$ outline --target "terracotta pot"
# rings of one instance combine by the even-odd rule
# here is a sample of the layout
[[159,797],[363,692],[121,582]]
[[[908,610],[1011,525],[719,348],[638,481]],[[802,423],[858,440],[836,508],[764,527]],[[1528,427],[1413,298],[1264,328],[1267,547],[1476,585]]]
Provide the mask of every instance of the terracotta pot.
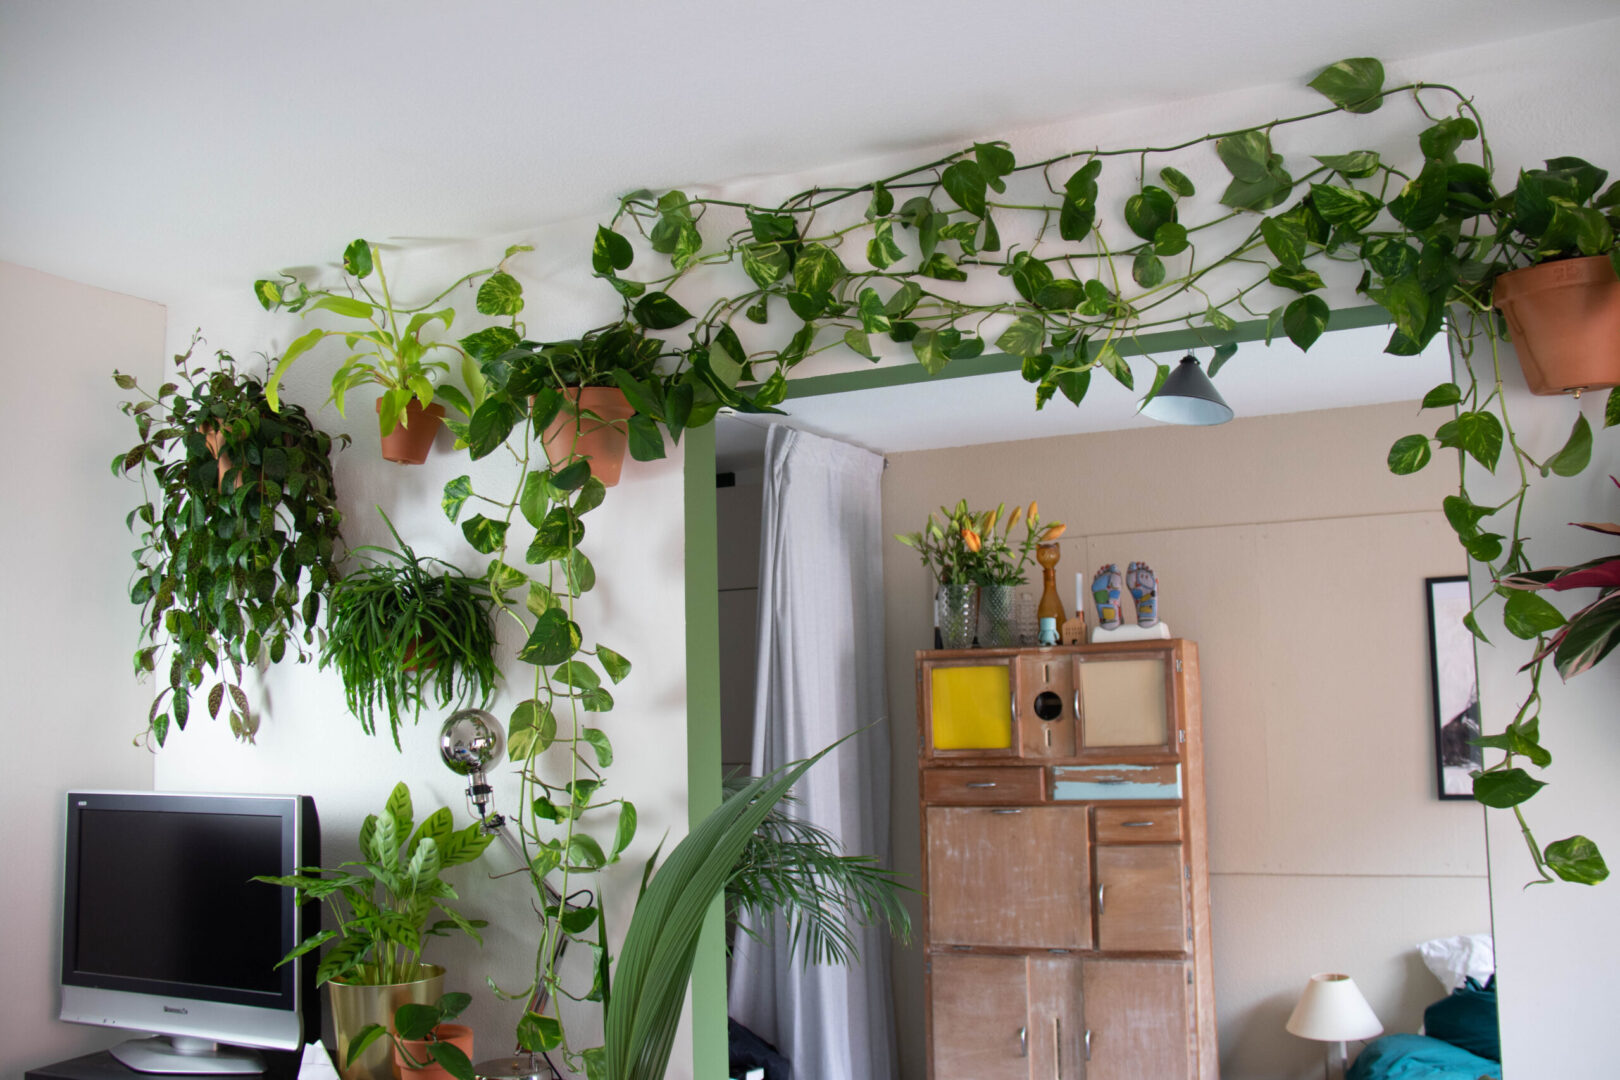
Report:
[[432,1004],[443,994],[444,968],[437,965],[417,965],[421,978],[414,982],[374,986],[350,984],[332,980],[328,984],[337,1054],[334,1059],[344,1080],[390,1080],[393,1075],[391,1043],[381,1038],[365,1050],[351,1067],[343,1065],[349,1044],[357,1032],[369,1024],[378,1023],[392,1029],[394,1014],[400,1005],[409,1003]]
[[[427,1040],[400,1040],[415,1061],[429,1061],[428,1065],[421,1068],[412,1068],[396,1048],[394,1053],[393,1074],[395,1080],[454,1080],[450,1073],[429,1058]],[[473,1053],[473,1033],[470,1026],[446,1023],[435,1028],[434,1032],[439,1041],[447,1042],[457,1047],[471,1060]]]
[[[615,486],[619,480],[627,447],[627,430],[624,423],[635,413],[622,392],[615,387],[568,388],[565,392],[565,404],[552,424],[547,427],[544,441],[547,455],[555,465],[573,458],[587,458],[590,462],[592,474],[607,487]],[[595,416],[582,415],[574,406],[575,402]]]
[[[381,437],[382,455],[385,460],[403,464],[419,465],[424,463],[442,424],[445,408],[435,402],[424,410],[417,399],[412,398],[408,404],[402,421],[393,431]],[[381,398],[375,405],[380,416]]]
[[1607,255],[1548,262],[1502,274],[1496,281],[1493,299],[1506,318],[1529,389],[1538,396],[1608,388],[1620,384],[1620,281]]
[[[223,481],[232,464],[228,456],[221,453],[224,442],[224,435],[214,424],[202,425],[199,430],[204,434],[206,446],[210,454],[217,459],[217,468],[218,486],[223,490]],[[240,487],[241,481],[239,477],[236,486]]]

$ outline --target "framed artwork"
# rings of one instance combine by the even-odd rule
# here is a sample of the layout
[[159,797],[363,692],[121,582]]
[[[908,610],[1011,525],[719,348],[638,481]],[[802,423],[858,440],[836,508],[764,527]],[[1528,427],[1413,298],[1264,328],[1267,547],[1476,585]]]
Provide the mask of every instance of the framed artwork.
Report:
[[1425,578],[1428,612],[1437,790],[1439,799],[1472,800],[1472,769],[1483,768],[1483,750],[1469,742],[1482,733],[1473,637],[1462,621],[1472,605],[1466,576]]

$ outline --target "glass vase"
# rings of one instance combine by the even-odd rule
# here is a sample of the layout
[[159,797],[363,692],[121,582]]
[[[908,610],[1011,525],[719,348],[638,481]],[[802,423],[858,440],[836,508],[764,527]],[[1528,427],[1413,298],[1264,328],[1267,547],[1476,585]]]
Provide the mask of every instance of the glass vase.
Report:
[[936,598],[936,613],[942,648],[949,650],[964,649],[971,647],[976,630],[978,615],[978,586],[974,584],[943,584],[939,588]]
[[978,623],[978,643],[983,648],[1007,648],[1016,644],[1016,624],[1015,611],[1016,589],[1011,585],[985,585],[980,588]]

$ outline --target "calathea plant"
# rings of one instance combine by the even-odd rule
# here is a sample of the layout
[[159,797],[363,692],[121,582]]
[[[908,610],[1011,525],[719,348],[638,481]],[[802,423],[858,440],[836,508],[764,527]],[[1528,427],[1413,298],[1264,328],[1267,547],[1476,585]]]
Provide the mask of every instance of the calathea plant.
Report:
[[129,597],[142,610],[142,632],[133,660],[137,675],[164,670],[165,678],[150,711],[148,735],[162,746],[173,727],[184,729],[191,712],[191,692],[208,684],[207,710],[215,718],[224,708],[236,737],[251,741],[259,723],[242,688],[244,667],[281,660],[290,652],[298,661],[308,660],[322,600],[334,581],[340,521],[329,456],[334,439],[315,428],[301,407],[284,403],[280,412],[271,408],[262,383],[221,352],[213,369],[192,362],[192,348],[174,358],[178,377],[147,395],[130,374],[114,373],[119,387],[141,393],[141,399],[121,404],[135,422],[140,442],[112,462],[115,475],[139,475],[144,498],[127,520],[139,540]]
[[335,980],[358,985],[389,985],[416,980],[426,939],[462,931],[482,943],[478,932],[487,922],[467,918],[449,904],[458,896],[442,875],[445,870],[476,860],[495,838],[475,823],[456,830],[451,810],[440,807],[416,825],[410,791],[403,782],[393,787],[380,814],[367,815],[358,834],[360,858],[330,869],[301,868],[292,876],[255,876],[256,881],[295,889],[300,903],[307,899],[328,903],[337,927],[313,934],[286,955],[281,964],[328,945],[317,967],[317,983]]

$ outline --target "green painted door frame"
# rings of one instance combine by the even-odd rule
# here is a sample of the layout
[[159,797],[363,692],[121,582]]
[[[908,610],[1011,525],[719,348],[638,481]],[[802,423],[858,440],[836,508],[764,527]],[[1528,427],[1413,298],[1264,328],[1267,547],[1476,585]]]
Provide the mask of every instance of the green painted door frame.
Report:
[[[694,825],[720,804],[721,768],[717,537],[714,428],[710,425],[685,433],[684,488],[689,823]],[[702,936],[692,978],[695,1080],[719,1080],[727,1076],[726,977],[722,904],[717,901]],[[789,380],[787,399],[835,394],[942,379],[968,377],[1020,370],[1020,358],[996,353],[967,361],[956,361],[934,377],[914,363]],[[1124,339],[1114,343],[1124,357],[1211,348],[1206,334],[1195,330],[1177,330]],[[1390,324],[1389,314],[1378,306],[1333,310],[1328,330],[1351,329]],[[1219,340],[1242,343],[1266,340],[1267,320],[1244,321]]]

